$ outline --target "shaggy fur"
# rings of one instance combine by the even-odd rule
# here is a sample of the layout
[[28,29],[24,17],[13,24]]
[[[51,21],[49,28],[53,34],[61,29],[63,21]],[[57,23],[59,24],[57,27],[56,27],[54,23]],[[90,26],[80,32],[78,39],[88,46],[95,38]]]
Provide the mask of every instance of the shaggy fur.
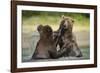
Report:
[[57,38],[54,42],[53,36],[53,32],[51,27],[47,25],[45,26],[39,25],[37,29],[40,35],[40,39],[37,44],[35,52],[33,54],[32,59],[49,59],[53,58],[51,59],[55,58],[59,58],[60,57],[65,53],[66,49],[63,49],[57,52],[56,45],[58,42],[58,36]]
[[60,30],[61,32],[61,33],[58,44],[59,44],[60,48],[60,49],[65,48],[66,48],[66,52],[62,55],[65,56],[71,56],[78,57],[82,57],[82,54],[80,49],[79,48],[74,35],[73,34],[72,30],[73,28],[74,20],[72,18],[68,17],[62,16],[62,20],[61,20],[59,29],[58,30],[54,32],[54,39],[56,39],[59,33]]

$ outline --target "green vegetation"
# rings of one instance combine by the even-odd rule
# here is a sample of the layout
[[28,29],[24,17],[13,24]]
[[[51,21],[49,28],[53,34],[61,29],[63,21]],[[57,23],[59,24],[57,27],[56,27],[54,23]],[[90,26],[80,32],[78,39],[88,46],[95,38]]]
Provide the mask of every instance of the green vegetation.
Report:
[[[89,47],[90,43],[89,39],[90,40],[89,36],[90,36],[89,32],[90,20],[89,22],[90,18],[90,15],[86,13],[75,13],[59,12],[48,12],[44,11],[46,12],[40,11],[28,11],[24,10],[26,11],[22,11],[22,37],[24,41],[22,41],[23,45],[22,43],[22,61],[28,61],[31,57],[36,47],[37,41],[39,37],[38,33],[36,32],[32,32],[35,31],[36,31],[37,26],[40,24],[45,25],[49,25],[51,26],[53,30],[57,30],[59,27],[60,22],[61,18],[62,15],[72,17],[75,21],[73,30],[76,37],[76,39],[81,50],[83,54],[83,59],[89,59],[90,55],[89,57],[90,53],[90,49]],[[66,59],[68,58],[63,58]]]
[[40,11],[28,11],[24,10],[26,11],[22,11],[22,20],[23,28],[27,28],[25,29],[33,31],[37,28],[35,27],[40,24],[45,25],[49,25],[54,29],[52,30],[57,30],[58,29],[62,14],[63,15],[68,16],[73,18],[75,21],[75,25],[74,23],[75,30],[79,30],[83,29],[88,30],[89,28],[89,23],[90,25],[89,18],[90,18],[89,14],[85,13],[74,13],[60,12],[54,12]]

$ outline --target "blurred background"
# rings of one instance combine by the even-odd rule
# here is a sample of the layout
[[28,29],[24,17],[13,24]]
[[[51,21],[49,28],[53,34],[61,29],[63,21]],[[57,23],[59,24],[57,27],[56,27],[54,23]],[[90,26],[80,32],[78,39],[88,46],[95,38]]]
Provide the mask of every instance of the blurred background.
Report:
[[[53,31],[55,31],[59,28],[61,17],[62,15],[67,16],[73,18],[75,22],[73,26],[73,32],[76,37],[77,42],[83,54],[83,57],[79,59],[89,59],[90,57],[90,50],[89,45],[90,35],[89,37],[90,33],[90,15],[87,13],[76,13],[60,12],[56,12],[40,11],[31,11],[23,10],[22,13],[22,60],[23,62],[28,61],[29,61],[31,57],[34,52],[37,42],[39,39],[39,33],[37,31],[37,26],[40,24],[44,25],[48,25],[52,27]],[[71,60],[75,59],[75,60],[80,58],[63,58],[66,59]]]

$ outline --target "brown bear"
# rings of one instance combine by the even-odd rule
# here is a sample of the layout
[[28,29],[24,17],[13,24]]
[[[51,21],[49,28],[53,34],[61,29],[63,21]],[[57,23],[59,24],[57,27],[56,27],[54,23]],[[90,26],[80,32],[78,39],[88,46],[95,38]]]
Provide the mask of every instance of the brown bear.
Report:
[[65,48],[66,48],[66,52],[62,55],[67,56],[71,56],[78,57],[82,57],[82,53],[80,49],[79,48],[74,35],[73,34],[72,30],[73,28],[74,20],[72,18],[68,17],[66,17],[63,15],[61,20],[59,29],[58,30],[54,32],[54,37],[55,41],[58,35],[59,37],[59,33],[61,30],[61,33],[60,38],[58,43],[60,47],[60,49]]
[[32,59],[49,59],[53,58],[51,59],[55,58],[59,58],[60,57],[65,53],[66,49],[61,49],[61,52],[60,50],[58,51],[57,52],[56,46],[58,39],[57,37],[56,41],[54,41],[53,36],[53,32],[51,27],[47,25],[44,26],[40,25],[39,25],[37,29],[40,35],[40,38],[37,44],[35,52],[33,54]]

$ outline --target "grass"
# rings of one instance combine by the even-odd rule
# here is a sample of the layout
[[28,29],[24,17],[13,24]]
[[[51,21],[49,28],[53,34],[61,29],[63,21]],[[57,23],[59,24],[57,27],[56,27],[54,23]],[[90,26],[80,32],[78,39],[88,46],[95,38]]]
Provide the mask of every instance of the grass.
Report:
[[[23,17],[22,24],[23,24],[23,29],[28,30],[28,31],[35,31],[37,26],[38,26],[39,24],[42,24],[42,25],[50,25],[52,27],[53,30],[57,30],[59,28],[59,24],[60,24],[61,17],[60,16],[43,16],[42,14],[41,16],[32,16],[27,18],[26,17]],[[87,17],[81,16],[80,14],[79,16],[73,16],[72,18],[75,20],[74,27],[75,28],[74,31],[89,30],[89,24],[91,23],[89,22],[89,18],[86,18]],[[24,30],[23,31],[24,31]]]
[[74,25],[73,31],[84,31],[82,30],[88,31],[89,29],[89,23],[90,25],[89,16],[90,18],[89,14],[83,13],[75,13],[61,12],[55,12],[41,11],[30,11],[24,10],[26,11],[22,11],[22,22],[23,26],[21,27],[23,27],[23,31],[30,31],[31,32],[36,31],[36,29],[39,24],[46,25],[50,25],[51,26],[53,30],[57,30],[59,28],[60,20],[61,22],[61,17],[62,15],[67,16],[68,16],[74,19],[75,22]]
[[[85,34],[81,31],[84,31],[88,33],[89,31],[90,23],[89,19],[89,15],[88,14],[76,13],[67,13],[53,12],[45,12],[35,11],[37,12],[33,11],[23,11],[22,14],[22,26],[23,30],[22,28],[22,33],[25,32],[25,33],[28,32],[27,35],[22,35],[26,37],[28,34],[32,35],[34,33],[35,34],[33,31],[36,31],[38,25],[40,24],[45,25],[49,25],[51,26],[53,30],[57,30],[59,27],[60,22],[62,14],[63,15],[68,16],[73,18],[75,21],[73,28],[73,31],[76,32],[78,31],[80,33]],[[22,52],[22,56],[23,60],[27,60],[30,59],[31,56],[33,52],[34,48],[31,49],[30,47],[28,48],[27,48],[27,44],[30,42],[27,41],[22,43],[26,44],[23,46],[26,46],[25,48],[23,48]],[[86,47],[84,48],[81,47],[81,49],[84,55],[84,58],[89,58],[89,48]],[[84,35],[84,38],[86,41],[87,42],[90,40],[87,40],[88,35],[86,35],[88,34]],[[25,38],[24,40],[29,40],[28,38],[30,37],[27,37],[27,39]],[[32,41],[33,39],[36,40],[37,36],[36,38],[30,39]],[[83,37],[83,35],[79,34],[81,35],[78,36]],[[78,40],[81,41],[80,43],[84,40]],[[34,46],[33,43],[32,46]],[[33,33],[29,33],[30,32],[31,32]]]

